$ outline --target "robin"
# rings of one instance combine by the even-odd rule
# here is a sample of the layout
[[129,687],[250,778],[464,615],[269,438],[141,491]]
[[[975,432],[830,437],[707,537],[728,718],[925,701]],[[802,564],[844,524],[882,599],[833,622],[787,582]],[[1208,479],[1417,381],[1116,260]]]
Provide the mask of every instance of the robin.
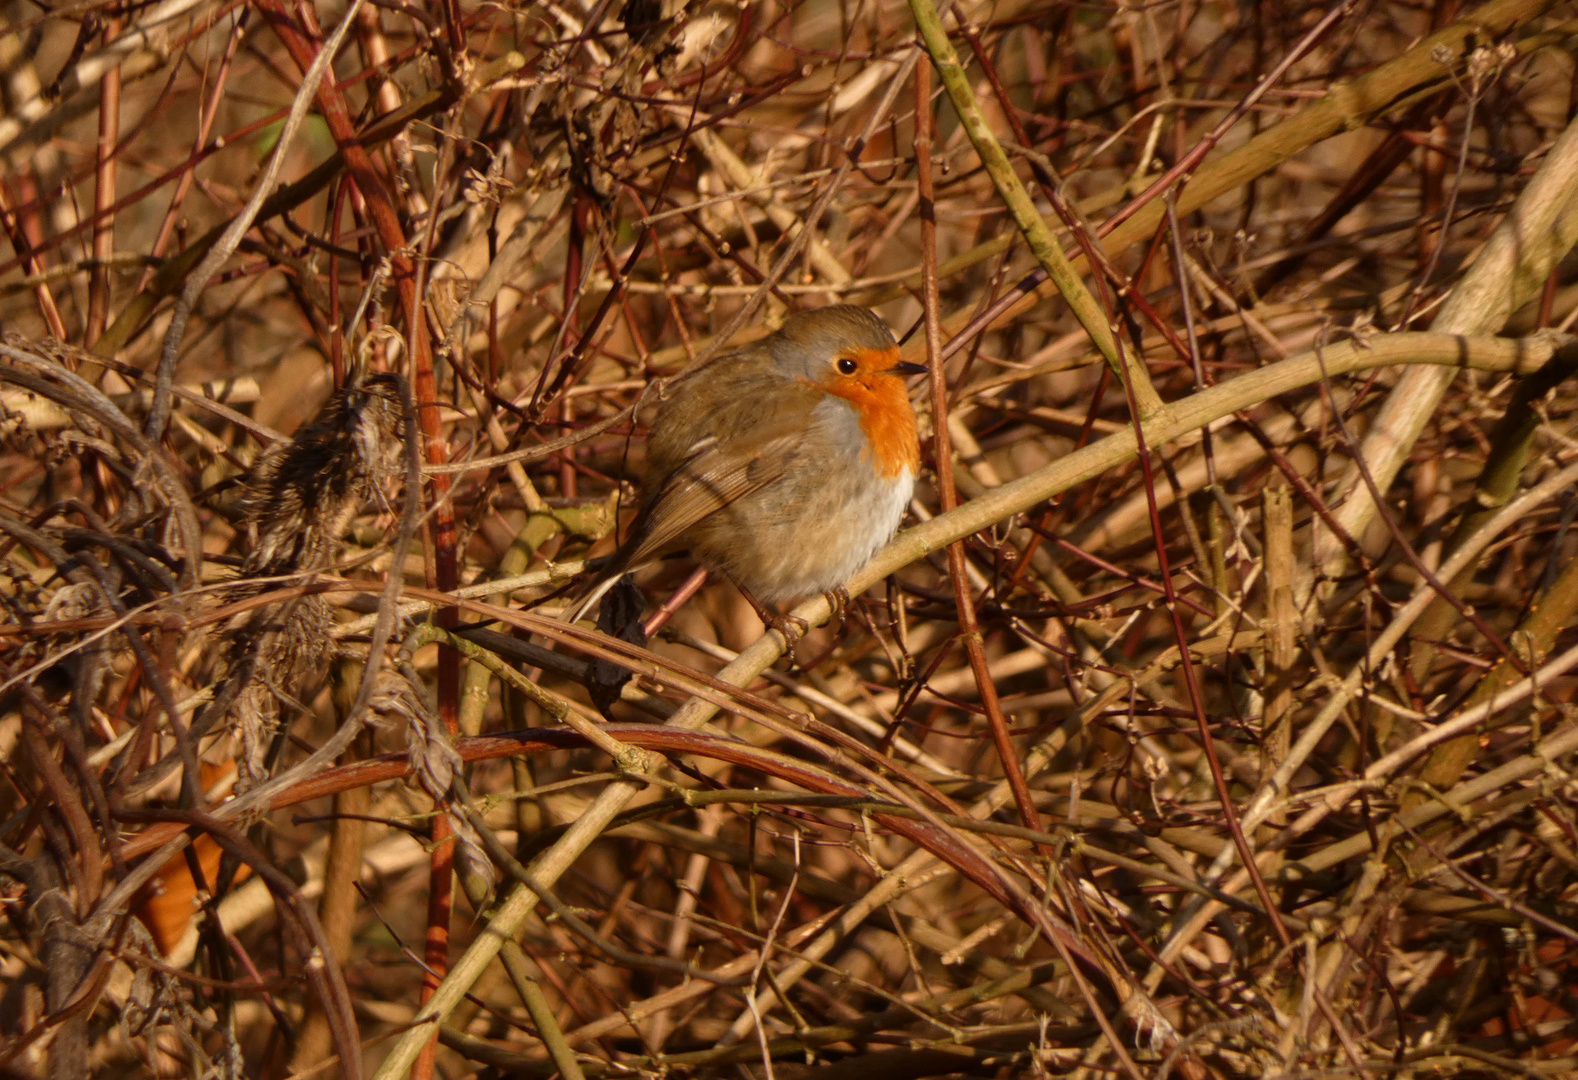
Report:
[[578,620],[625,572],[666,554],[687,550],[703,567],[730,577],[767,623],[784,632],[790,620],[766,608],[825,592],[841,607],[842,584],[892,537],[909,502],[920,463],[916,419],[904,379],[927,371],[924,366],[903,361],[887,324],[866,308],[838,305],[791,315],[774,334],[671,381],[651,428],[641,507],[625,541],[569,617]]

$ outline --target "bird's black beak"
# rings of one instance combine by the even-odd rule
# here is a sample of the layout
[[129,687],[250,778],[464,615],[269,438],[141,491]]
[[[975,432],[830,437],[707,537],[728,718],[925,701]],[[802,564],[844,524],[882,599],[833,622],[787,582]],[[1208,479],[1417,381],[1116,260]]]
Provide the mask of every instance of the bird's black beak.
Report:
[[925,365],[904,361],[898,361],[889,369],[890,373],[906,376],[918,375],[927,373],[929,369]]

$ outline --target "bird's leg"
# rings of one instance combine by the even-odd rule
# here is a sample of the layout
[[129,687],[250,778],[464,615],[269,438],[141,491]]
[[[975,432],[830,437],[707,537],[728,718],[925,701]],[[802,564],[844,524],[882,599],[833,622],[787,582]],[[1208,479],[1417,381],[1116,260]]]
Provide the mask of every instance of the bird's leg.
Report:
[[840,584],[822,594],[830,606],[830,618],[836,621],[836,635],[842,635],[844,631],[846,622],[846,613],[850,605],[851,600],[848,591]]
[[783,638],[786,643],[791,663],[799,667],[798,655],[796,649],[798,643],[809,630],[809,622],[797,616],[777,613],[764,605],[748,590],[740,588],[741,594],[746,598],[766,627],[777,631]]

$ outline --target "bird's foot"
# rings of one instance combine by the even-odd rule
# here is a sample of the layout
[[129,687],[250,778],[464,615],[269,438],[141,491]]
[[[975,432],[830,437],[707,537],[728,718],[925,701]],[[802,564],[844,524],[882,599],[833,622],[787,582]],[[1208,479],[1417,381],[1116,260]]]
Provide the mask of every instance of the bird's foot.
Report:
[[778,613],[760,602],[748,591],[741,589],[742,593],[753,608],[765,627],[778,632],[786,644],[788,655],[792,665],[800,667],[797,645],[811,627],[806,620],[795,615]]
[[791,614],[781,614],[774,612],[766,612],[763,617],[765,625],[781,634],[792,647],[809,632],[810,626],[807,620]]
[[851,600],[850,596],[846,589],[841,585],[822,593],[830,608],[830,619],[836,621],[836,635],[843,635],[846,623],[846,614],[850,606]]

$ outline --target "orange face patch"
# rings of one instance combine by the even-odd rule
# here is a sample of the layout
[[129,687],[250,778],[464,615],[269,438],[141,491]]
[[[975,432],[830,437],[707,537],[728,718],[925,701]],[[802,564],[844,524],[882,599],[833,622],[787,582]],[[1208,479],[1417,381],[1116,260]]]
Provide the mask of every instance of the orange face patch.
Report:
[[894,346],[884,349],[852,349],[840,355],[840,359],[854,360],[857,370],[847,374],[836,370],[822,385],[827,392],[850,402],[855,408],[879,473],[886,478],[895,477],[907,466],[913,474],[918,472],[920,456],[915,415],[903,379],[891,370],[901,357],[898,348]]

